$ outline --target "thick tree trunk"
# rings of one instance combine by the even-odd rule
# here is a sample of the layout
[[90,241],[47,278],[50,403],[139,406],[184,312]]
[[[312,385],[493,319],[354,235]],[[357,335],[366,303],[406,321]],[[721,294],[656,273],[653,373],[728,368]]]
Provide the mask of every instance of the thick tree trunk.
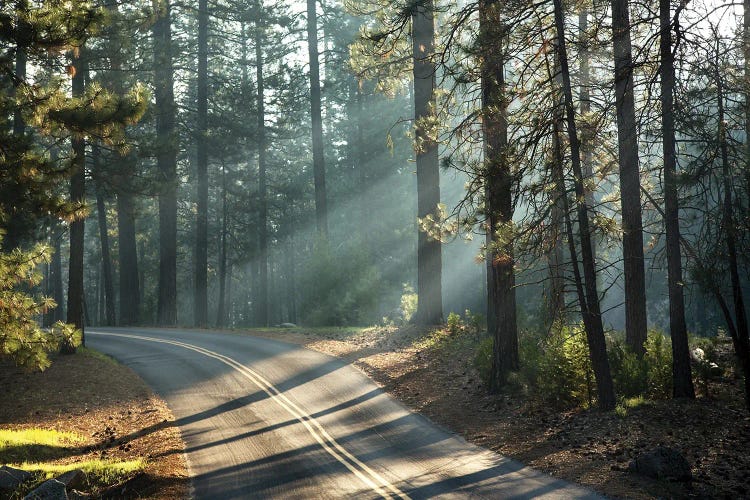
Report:
[[[82,218],[70,224],[70,250],[68,292],[67,322],[84,332],[84,219]],[[74,203],[85,203],[85,140],[79,136],[72,139],[73,159],[72,174],[70,184],[70,200]],[[87,70],[82,47],[71,63],[76,70],[72,80],[72,97],[81,97],[84,93],[85,81]],[[61,352],[65,354],[72,354],[76,352],[76,347],[66,342],[61,347]]]
[[157,168],[159,176],[159,277],[157,311],[157,324],[168,326],[176,324],[177,318],[177,189],[176,162],[178,139],[175,128],[175,118],[176,108],[174,100],[170,0],[153,0],[156,19],[152,29],[154,42],[154,82],[156,129],[158,146],[157,155]]
[[615,90],[617,117],[619,162],[623,239],[623,258],[625,289],[626,329],[626,344],[641,357],[645,352],[644,344],[647,336],[647,327],[643,241],[640,190],[640,174],[638,156],[638,142],[634,100],[633,65],[631,50],[630,23],[627,0],[612,0],[612,21],[615,73]]
[[194,295],[194,325],[202,327],[206,327],[208,319],[207,275],[208,257],[208,160],[207,143],[208,69],[207,65],[208,51],[208,11],[207,0],[198,0],[198,63],[197,86],[197,126],[196,141],[197,187],[196,240],[195,246]]
[[105,203],[102,182],[98,179],[101,175],[100,152],[98,145],[92,145],[92,160],[94,171],[97,172],[96,198],[99,232],[102,258],[103,312],[103,324],[107,326],[112,326],[116,325],[115,304],[112,265]]
[[500,13],[500,3],[484,0],[479,3],[480,33],[480,44],[482,52],[482,116],[485,162],[484,168],[488,231],[489,235],[487,279],[488,299],[488,311],[492,311],[491,334],[494,340],[491,388],[497,390],[505,383],[508,373],[519,369],[518,337],[517,330],[513,238],[509,236],[513,222],[513,177],[507,155],[508,137],[507,102],[505,94],[504,62],[502,44],[506,37],[505,28]]
[[[269,295],[268,284],[268,212],[267,189],[267,174],[266,170],[267,156],[265,110],[265,100],[263,48],[264,40],[261,23],[256,23],[255,30],[256,76],[257,93],[256,97],[257,115],[257,131],[259,186],[258,238],[259,252],[259,278],[257,298],[259,302],[257,310],[258,311],[257,322],[260,326],[268,327],[268,299]],[[320,111],[319,103],[318,101],[318,111]],[[317,183],[316,185],[316,197],[317,195]]]
[[[418,217],[423,218],[436,212],[440,199],[438,147],[433,135],[435,131],[429,130],[435,111],[435,65],[432,59],[434,48],[434,9],[432,0],[415,3],[412,13],[412,41],[415,119],[415,145],[417,172]],[[424,231],[419,231],[417,253],[417,280],[418,308],[413,320],[417,323],[427,325],[440,323],[443,319],[442,302],[442,261],[440,241],[430,238]]]
[[[25,82],[27,71],[27,51],[25,46],[17,45],[15,53],[15,77],[18,83]],[[13,133],[17,136],[22,136],[25,132],[25,124],[21,108],[16,108],[13,114]],[[28,0],[17,0],[16,7],[18,12],[23,13],[28,11]],[[18,19],[19,31],[21,31],[26,27],[24,19]]]
[[582,313],[587,336],[592,366],[596,379],[599,408],[606,410],[613,409],[616,401],[607,353],[596,279],[596,269],[593,255],[588,210],[585,200],[585,194],[580,156],[580,145],[576,127],[569,68],[564,32],[564,19],[561,0],[554,0],[555,19],[560,66],[563,83],[563,90],[574,180],[579,234],[581,245],[581,251],[585,292],[585,302],[581,303]]
[[692,379],[685,313],[682,273],[676,164],[675,134],[673,110],[673,100],[675,73],[672,50],[670,0],[660,0],[660,63],[663,151],[664,175],[664,193],[667,261],[668,267],[668,288],[669,298],[670,332],[672,339],[673,367],[673,397],[695,398],[695,394]]
[[308,49],[310,65],[310,84],[311,106],[313,166],[316,218],[316,225],[319,236],[328,239],[328,224],[324,150],[323,131],[321,111],[321,90],[319,70],[319,61],[316,6],[316,0],[307,0],[307,23]]
[[120,325],[134,325],[139,323],[140,317],[140,294],[134,206],[134,198],[132,193],[122,190],[117,196],[118,226],[118,235],[119,241],[118,252],[120,275],[119,283],[120,299]]

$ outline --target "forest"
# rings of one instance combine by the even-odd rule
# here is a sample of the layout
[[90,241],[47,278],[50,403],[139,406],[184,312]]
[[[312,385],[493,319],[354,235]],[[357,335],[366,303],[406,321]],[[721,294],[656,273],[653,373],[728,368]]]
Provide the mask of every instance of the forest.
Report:
[[305,326],[428,325],[475,322],[481,332],[478,360],[489,388],[500,391],[529,359],[528,338],[542,351],[581,349],[596,386],[593,400],[601,409],[614,409],[619,395],[645,392],[655,353],[669,357],[665,384],[673,397],[695,398],[693,339],[730,338],[740,374],[750,376],[750,346],[747,315],[750,176],[750,6],[711,1],[593,2],[316,0],[68,1],[14,0],[1,4],[0,173],[1,254],[0,351],[23,364],[47,366],[47,349],[74,350],[89,325],[135,325],[240,328],[297,324]]

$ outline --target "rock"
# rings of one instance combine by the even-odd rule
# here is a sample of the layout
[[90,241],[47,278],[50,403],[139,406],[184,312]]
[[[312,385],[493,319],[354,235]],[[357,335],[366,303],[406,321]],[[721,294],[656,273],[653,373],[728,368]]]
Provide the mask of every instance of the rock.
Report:
[[5,465],[0,468],[0,492],[11,492],[16,490],[22,483],[31,478],[31,474],[28,472],[20,469],[16,469]]
[[83,470],[76,469],[67,472],[55,478],[58,481],[62,483],[66,486],[66,489],[71,490],[82,486],[85,476]]
[[67,490],[65,484],[55,479],[51,479],[43,483],[37,488],[24,497],[24,500],[68,500]]
[[297,326],[296,324],[290,323],[282,323],[276,326],[279,328],[296,328]]
[[92,497],[88,495],[74,489],[68,493],[68,499],[71,500],[87,500]]
[[682,453],[672,448],[666,447],[658,447],[651,451],[640,454],[629,464],[628,469],[629,472],[656,479],[666,479],[680,481],[690,481],[692,477],[690,465]]

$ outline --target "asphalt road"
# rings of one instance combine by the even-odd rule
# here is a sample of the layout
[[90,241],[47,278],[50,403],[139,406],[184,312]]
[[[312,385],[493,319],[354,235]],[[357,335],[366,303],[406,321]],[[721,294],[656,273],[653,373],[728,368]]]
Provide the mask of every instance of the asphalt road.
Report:
[[338,359],[291,344],[249,336],[170,329],[94,328],[87,330],[87,346],[108,354],[135,370],[167,403],[173,412],[185,443],[194,499],[267,498],[509,498],[600,498],[589,490],[558,480],[472,444],[415,414],[383,392],[361,372]]

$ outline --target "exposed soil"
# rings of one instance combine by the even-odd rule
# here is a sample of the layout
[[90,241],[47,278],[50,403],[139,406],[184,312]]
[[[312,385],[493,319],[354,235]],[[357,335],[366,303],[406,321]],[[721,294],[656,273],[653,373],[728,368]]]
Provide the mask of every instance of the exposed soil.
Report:
[[80,352],[71,356],[55,356],[51,367],[43,372],[28,372],[17,368],[7,360],[0,360],[0,386],[2,390],[2,403],[0,407],[0,427],[8,429],[40,428],[74,432],[88,439],[86,443],[61,449],[53,461],[60,464],[68,464],[90,459],[104,459],[123,461],[141,458],[147,461],[145,470],[110,488],[93,493],[97,496],[112,498],[147,498],[168,499],[189,497],[189,480],[183,451],[184,447],[177,428],[173,426],[174,418],[162,400],[155,396],[140,378],[131,370],[104,357],[86,352]]
[[[349,360],[409,407],[461,435],[469,441],[520,461],[558,477],[588,486],[611,497],[632,498],[750,498],[750,418],[742,400],[738,379],[732,377],[713,382],[709,388],[711,397],[700,397],[694,401],[653,401],[627,410],[624,415],[593,410],[562,410],[539,404],[523,395],[488,395],[473,365],[474,343],[470,341],[430,341],[430,331],[410,326],[402,328],[372,328],[359,333],[341,330],[306,332],[302,329],[270,332],[262,331],[251,334],[302,344],[312,349]],[[694,480],[688,483],[674,483],[648,479],[627,472],[627,465],[637,455],[661,445],[671,446],[681,451],[691,464]]]

